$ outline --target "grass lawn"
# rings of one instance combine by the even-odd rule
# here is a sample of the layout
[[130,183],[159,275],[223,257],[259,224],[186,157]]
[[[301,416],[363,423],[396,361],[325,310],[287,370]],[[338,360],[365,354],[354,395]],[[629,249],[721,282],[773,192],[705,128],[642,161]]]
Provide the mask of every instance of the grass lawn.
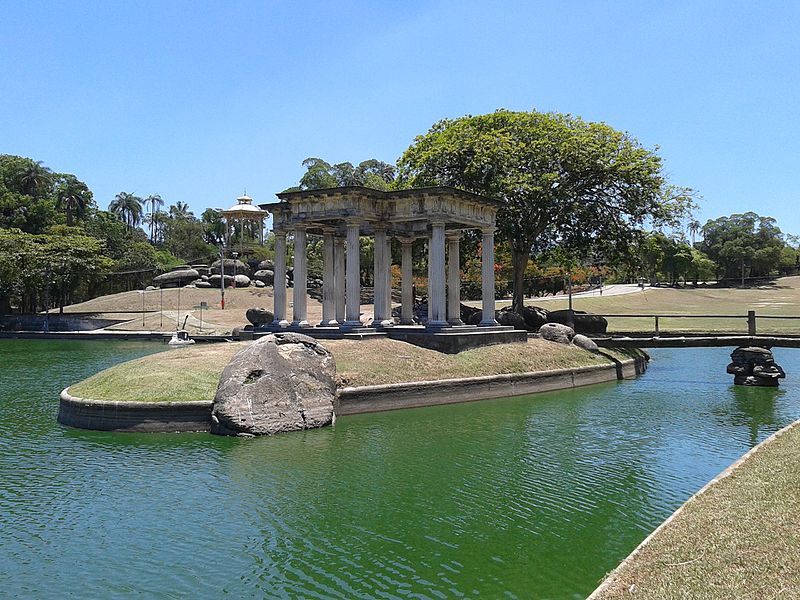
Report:
[[[534,339],[524,344],[505,344],[469,350],[455,355],[444,354],[395,340],[379,339],[375,340],[331,340],[322,342],[335,356],[339,387],[368,385],[550,370],[610,363],[608,359],[577,348]],[[94,375],[70,388],[71,395],[101,400],[138,401],[184,401],[213,399],[221,372],[232,356],[250,342],[224,344],[205,344],[173,349],[117,365]],[[627,357],[620,352],[619,358]]]
[[[728,288],[724,289],[711,288],[685,289],[659,288],[647,288],[644,293],[626,295],[581,297],[573,299],[573,309],[603,314],[683,314],[742,315],[739,319],[710,318],[706,319],[660,319],[660,332],[718,331],[747,334],[746,314],[748,310],[755,310],[757,316],[800,316],[800,277],[787,277],[776,280],[775,285],[749,289]],[[609,318],[609,331],[653,331],[655,321],[651,318]],[[774,320],[757,318],[757,333],[800,333],[800,320]],[[567,299],[539,303],[544,309],[553,310],[567,308]],[[538,305],[535,299],[526,300],[526,304]]]
[[611,587],[596,596],[597,600],[624,598],[661,600],[667,598],[751,599],[800,598],[800,426],[795,426],[752,454],[729,476],[712,485],[702,494],[692,499],[678,515],[652,538],[633,559],[619,570]]

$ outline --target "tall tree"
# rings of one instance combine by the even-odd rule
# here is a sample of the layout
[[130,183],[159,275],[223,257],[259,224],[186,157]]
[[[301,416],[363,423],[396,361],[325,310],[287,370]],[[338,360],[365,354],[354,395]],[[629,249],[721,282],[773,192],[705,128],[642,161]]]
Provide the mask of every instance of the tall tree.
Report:
[[208,208],[201,214],[201,221],[203,225],[205,242],[216,245],[224,243],[225,224],[222,218],[221,211],[212,208]]
[[109,211],[115,214],[132,230],[141,223],[143,212],[142,198],[126,192],[120,192],[109,205]]
[[21,191],[25,194],[35,198],[46,194],[53,182],[53,176],[51,170],[43,165],[42,161],[35,161],[30,159],[26,159],[24,164],[17,174],[17,178]]
[[300,181],[297,189],[305,190],[310,189],[320,189],[349,186],[363,186],[377,189],[386,190],[395,181],[396,169],[393,165],[374,159],[370,159],[363,161],[356,166],[349,162],[338,163],[333,165],[319,158],[306,158],[302,164],[308,169]]
[[700,245],[700,249],[716,262],[719,268],[718,277],[733,279],[740,279],[743,286],[748,269],[753,277],[768,275],[779,266],[783,249],[786,245],[785,238],[772,217],[763,217],[753,212],[748,212],[710,220],[703,226],[703,240]]
[[499,238],[511,246],[514,284],[513,307],[519,311],[523,306],[524,274],[530,257],[559,245],[581,251],[629,242],[645,222],[676,224],[691,204],[691,190],[669,187],[662,172],[661,159],[628,135],[601,123],[589,123],[570,115],[499,110],[492,114],[439,121],[424,136],[419,136],[398,161],[400,186],[450,185],[501,200],[504,204],[498,215]]
[[75,218],[83,218],[88,207],[92,205],[93,201],[91,192],[85,184],[77,179],[74,175],[68,174],[60,175],[56,188],[57,205],[59,209],[64,211],[66,216],[66,225],[72,226]]
[[154,231],[155,225],[155,221],[152,216],[164,205],[163,199],[157,194],[147,196],[144,201],[145,206],[149,207],[149,213],[150,239],[151,243],[155,243]]
[[189,209],[189,205],[184,202],[179,201],[169,207],[169,216],[174,219],[185,220],[194,218],[193,213]]

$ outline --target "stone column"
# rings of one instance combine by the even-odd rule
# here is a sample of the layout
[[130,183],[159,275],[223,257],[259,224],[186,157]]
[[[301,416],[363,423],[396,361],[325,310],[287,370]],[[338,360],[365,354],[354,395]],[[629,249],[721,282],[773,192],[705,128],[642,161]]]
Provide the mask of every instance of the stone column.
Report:
[[447,316],[448,323],[452,325],[462,325],[464,324],[460,317],[460,234],[447,236]]
[[482,314],[482,319],[479,325],[484,326],[493,326],[498,324],[495,318],[495,284],[494,261],[494,228],[482,229]]
[[401,273],[402,277],[401,302],[401,324],[406,325],[413,324],[413,239],[404,239],[402,242],[402,254]]
[[346,276],[346,319],[344,326],[350,328],[361,326],[360,317],[360,247],[359,242],[360,226],[360,222],[356,221],[347,221],[347,228]]
[[302,328],[310,326],[307,320],[307,257],[306,252],[307,236],[305,228],[301,226],[295,226],[294,235],[294,265],[293,278],[294,282],[293,295],[293,317],[292,326]]
[[338,324],[344,323],[345,319],[345,240],[336,236],[334,250],[334,293],[335,318]]
[[386,253],[387,245],[387,235],[385,227],[378,225],[376,228],[374,238],[374,275],[373,279],[374,285],[374,309],[373,326],[377,327],[382,325],[387,321],[388,317],[386,313],[386,300],[387,296],[386,281],[387,259]]
[[385,289],[386,289],[384,313],[387,319],[385,324],[389,326],[394,326],[394,321],[392,315],[392,281],[391,268],[392,264],[391,247],[391,237],[387,236],[385,254]]
[[288,327],[289,323],[286,318],[287,313],[286,264],[286,232],[282,230],[274,230],[275,242],[274,281],[273,280],[274,296],[274,319],[272,323],[273,327],[279,327],[283,328]]
[[446,289],[445,266],[445,223],[432,223],[429,250],[429,308],[430,317],[428,325],[432,327],[442,327],[448,325],[446,315]]
[[325,326],[337,326],[338,322],[335,316],[335,299],[334,252],[334,235],[333,231],[325,231],[323,234],[323,296],[322,319],[320,325]]

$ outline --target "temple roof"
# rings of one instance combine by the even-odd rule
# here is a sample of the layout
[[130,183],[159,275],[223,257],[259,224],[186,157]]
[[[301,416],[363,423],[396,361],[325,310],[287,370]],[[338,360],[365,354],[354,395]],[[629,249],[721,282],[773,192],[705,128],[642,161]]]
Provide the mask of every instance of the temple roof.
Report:
[[275,228],[291,228],[303,224],[310,233],[320,233],[326,230],[333,230],[343,236],[346,222],[359,221],[362,235],[371,235],[376,227],[385,227],[391,236],[412,237],[426,235],[432,223],[443,223],[448,230],[494,227],[497,211],[503,204],[496,200],[455,188],[445,186],[386,191],[358,186],[282,192],[277,194],[281,202],[259,205],[262,209],[273,212]]

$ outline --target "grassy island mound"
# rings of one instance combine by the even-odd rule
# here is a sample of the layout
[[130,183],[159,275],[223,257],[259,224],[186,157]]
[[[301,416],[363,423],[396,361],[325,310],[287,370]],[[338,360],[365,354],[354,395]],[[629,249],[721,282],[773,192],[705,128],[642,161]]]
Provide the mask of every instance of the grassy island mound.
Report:
[[[503,344],[468,350],[455,355],[444,354],[399,341],[382,338],[374,340],[327,340],[322,342],[336,357],[338,387],[348,387],[531,372],[609,364],[610,360],[575,347],[534,339],[522,344]],[[221,372],[234,354],[251,342],[199,345],[162,352],[114,366],[70,387],[72,396],[104,400],[149,402],[213,400]]]
[[800,591],[800,496],[797,492],[800,487],[800,421],[748,455],[731,471],[693,498],[646,543],[614,572],[607,585],[592,596],[592,600],[608,600],[620,598],[654,599],[673,598],[799,598]]

